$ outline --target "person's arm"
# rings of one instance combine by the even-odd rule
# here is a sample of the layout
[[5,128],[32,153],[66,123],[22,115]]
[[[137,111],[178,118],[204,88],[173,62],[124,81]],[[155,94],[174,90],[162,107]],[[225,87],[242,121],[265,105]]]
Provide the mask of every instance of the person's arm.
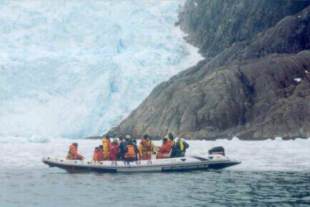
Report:
[[95,151],[93,154],[93,159],[91,160],[95,161],[99,160],[97,158],[97,153]]
[[142,146],[143,148],[142,144],[139,144],[138,151],[139,159],[143,158],[142,157]]

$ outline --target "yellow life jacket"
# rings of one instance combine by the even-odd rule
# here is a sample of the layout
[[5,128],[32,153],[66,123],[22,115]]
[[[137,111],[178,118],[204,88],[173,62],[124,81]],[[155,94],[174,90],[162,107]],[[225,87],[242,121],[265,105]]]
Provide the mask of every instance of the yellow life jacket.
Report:
[[144,141],[140,143],[140,145],[141,153],[150,152],[152,152],[153,149],[151,148],[153,148],[152,145],[151,141]]
[[180,150],[183,152],[185,148],[184,146],[184,142],[181,140],[178,141],[178,142]]

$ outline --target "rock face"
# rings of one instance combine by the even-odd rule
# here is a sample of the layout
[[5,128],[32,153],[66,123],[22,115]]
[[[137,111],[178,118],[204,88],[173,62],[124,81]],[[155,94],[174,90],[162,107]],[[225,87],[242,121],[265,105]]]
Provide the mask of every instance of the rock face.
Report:
[[185,4],[178,23],[188,34],[187,40],[191,43],[200,48],[201,53],[205,56],[205,60],[156,87],[140,106],[125,120],[111,131],[119,135],[128,133],[137,136],[147,133],[153,136],[162,136],[168,132],[173,132],[180,136],[189,136],[193,138],[202,138],[211,139],[237,136],[244,139],[260,139],[280,136],[288,138],[301,137],[310,137],[310,1],[271,0],[242,0],[238,1],[230,0],[190,0]]
[[187,1],[183,10],[180,15],[180,25],[183,30],[189,34],[187,39],[194,45],[200,48],[201,53],[208,57],[213,57],[221,52],[225,49],[230,47],[235,43],[241,41],[250,41],[256,38],[257,33],[262,32],[278,23],[280,20],[289,15],[293,15],[310,5],[310,1],[282,0],[237,0],[239,1],[231,0],[190,0],[192,1]]

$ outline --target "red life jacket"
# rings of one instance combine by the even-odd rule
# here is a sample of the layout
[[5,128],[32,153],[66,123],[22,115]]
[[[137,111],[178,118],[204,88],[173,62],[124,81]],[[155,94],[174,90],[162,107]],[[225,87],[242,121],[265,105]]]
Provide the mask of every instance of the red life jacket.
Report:
[[94,152],[93,156],[93,160],[96,161],[100,161],[99,156],[99,150],[96,149]]
[[117,158],[119,151],[119,145],[117,144],[111,144],[110,153],[110,160],[114,160],[113,161],[117,160]]
[[163,154],[167,154],[171,151],[172,147],[172,143],[169,141],[168,141],[162,145],[159,150],[159,152]]

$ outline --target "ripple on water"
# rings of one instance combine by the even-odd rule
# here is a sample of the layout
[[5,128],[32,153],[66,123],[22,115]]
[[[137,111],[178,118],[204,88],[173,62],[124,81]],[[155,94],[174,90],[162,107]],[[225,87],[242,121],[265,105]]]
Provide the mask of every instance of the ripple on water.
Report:
[[[310,141],[306,140],[283,142],[272,141],[254,142],[229,141],[201,142],[189,142],[191,146],[188,154],[204,154],[211,146],[222,145],[226,148],[228,156],[242,161],[241,165],[221,171],[202,171],[183,173],[120,174],[70,174],[55,168],[49,168],[41,163],[41,157],[48,155],[61,157],[66,154],[68,146],[73,140],[52,140],[48,143],[9,143],[0,145],[0,180],[1,184],[0,191],[0,206],[18,207],[37,206],[51,207],[58,206],[133,206],[137,207],[142,206],[246,206],[300,206],[310,204],[310,163]],[[86,157],[90,157],[94,146],[98,145],[99,140],[78,140],[81,151]],[[16,153],[16,148],[21,149]]]

